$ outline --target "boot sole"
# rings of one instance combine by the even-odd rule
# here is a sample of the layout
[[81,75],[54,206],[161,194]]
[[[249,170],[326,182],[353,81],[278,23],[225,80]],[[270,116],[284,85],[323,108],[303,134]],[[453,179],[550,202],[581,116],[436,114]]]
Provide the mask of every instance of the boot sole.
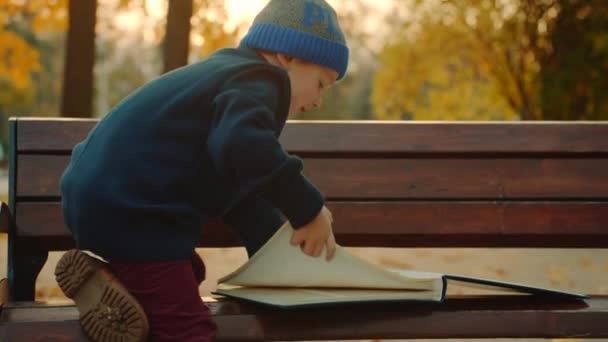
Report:
[[147,338],[149,330],[149,325],[144,311],[137,301],[108,269],[105,263],[90,256],[79,250],[70,250],[64,254],[57,264],[55,271],[56,280],[60,287],[67,297],[73,299],[78,309],[80,316],[80,324],[83,330],[93,341],[102,342],[144,342]]

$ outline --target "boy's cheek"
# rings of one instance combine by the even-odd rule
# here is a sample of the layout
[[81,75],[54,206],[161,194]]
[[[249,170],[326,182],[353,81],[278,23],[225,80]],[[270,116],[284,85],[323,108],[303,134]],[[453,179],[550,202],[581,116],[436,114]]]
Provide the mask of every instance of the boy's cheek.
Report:
[[290,107],[290,112],[294,114],[300,113],[299,112],[301,106],[299,103],[298,98],[294,97],[291,98]]
[[289,110],[288,117],[290,118],[295,116],[299,113],[299,109],[296,105],[295,107],[295,103],[292,102],[289,108]]

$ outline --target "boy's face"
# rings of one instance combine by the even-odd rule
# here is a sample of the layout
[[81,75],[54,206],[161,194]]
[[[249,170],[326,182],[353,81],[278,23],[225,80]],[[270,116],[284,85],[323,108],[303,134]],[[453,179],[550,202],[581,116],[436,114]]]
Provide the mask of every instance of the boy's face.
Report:
[[338,77],[338,73],[334,70],[320,65],[310,63],[294,58],[279,54],[278,58],[283,66],[287,71],[290,79],[291,87],[291,100],[289,112],[289,117],[321,107],[321,96],[324,91],[334,84]]

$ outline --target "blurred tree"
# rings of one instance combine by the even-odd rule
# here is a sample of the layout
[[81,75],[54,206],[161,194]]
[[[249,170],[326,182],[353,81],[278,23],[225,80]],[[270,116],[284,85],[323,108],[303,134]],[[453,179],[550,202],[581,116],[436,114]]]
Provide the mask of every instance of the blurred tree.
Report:
[[42,70],[42,63],[39,49],[43,44],[39,38],[39,34],[57,31],[64,31],[67,24],[67,0],[55,1],[49,5],[47,1],[35,0],[26,1],[0,0],[0,62],[0,102],[0,108],[26,104],[32,100],[35,94],[33,86],[34,77]]
[[181,1],[169,1],[166,24],[166,34],[163,43],[163,60],[164,62],[163,73],[167,72],[176,68],[187,64],[188,58],[190,36],[191,20],[193,9],[193,5],[192,0],[183,0]]
[[19,1],[13,0],[0,0],[0,139],[2,146],[0,159],[4,158],[7,147],[7,121],[9,116],[34,115],[52,115],[57,113],[57,98],[60,93],[61,76],[58,72],[62,61],[56,57],[56,42],[60,42],[67,26],[67,0],[44,1],[40,0]]
[[[145,0],[122,0],[111,3],[101,2],[98,10],[97,45],[97,63],[95,69],[96,92],[95,97],[95,116],[102,116],[125,97],[139,87],[162,73],[185,64],[188,58],[195,60],[203,57],[218,48],[236,45],[237,29],[229,30],[224,27],[227,16],[223,1],[217,0],[193,0],[191,9],[188,5],[189,1],[163,1],[153,4]],[[116,17],[124,14],[132,27],[125,27]],[[179,36],[178,43],[175,36]]]
[[500,91],[491,81],[491,76],[480,65],[473,54],[474,49],[473,42],[467,34],[453,24],[449,26],[428,17],[418,23],[420,29],[412,36],[395,37],[395,41],[387,45],[381,54],[380,61],[382,68],[375,76],[372,101],[377,117],[383,119],[454,120],[459,119],[478,120],[501,119],[512,115],[510,110],[500,95]]
[[[608,18],[605,1],[549,0],[437,0],[411,2],[410,16],[404,19],[393,40],[386,45],[381,58],[383,69],[376,76],[372,101],[380,118],[451,119],[510,119],[516,117],[526,120],[591,118],[590,114],[583,117],[581,109],[571,108],[566,104],[577,102],[583,92],[596,101],[602,100],[598,92],[605,86],[606,72],[606,49],[599,43],[605,35]],[[589,17],[587,25],[581,23],[586,16],[581,16],[581,11],[598,13]],[[585,108],[599,108],[600,104],[587,104]],[[573,74],[579,75],[580,83],[573,82]],[[569,34],[580,40],[564,39]],[[576,45],[578,53],[568,53]],[[556,44],[562,48],[559,54],[555,48]],[[561,115],[556,115],[557,111],[553,107],[559,107]]]
[[96,51],[94,73],[94,97],[93,116],[102,117],[113,107],[129,94],[145,83],[158,76],[163,71],[163,48],[162,43],[165,32],[168,1],[163,1],[159,3],[145,0],[99,1],[97,12],[97,17],[95,47]]
[[557,14],[550,27],[551,31],[545,47],[539,57],[541,67],[540,80],[543,86],[541,97],[541,102],[544,119],[561,120],[581,119],[588,120],[608,120],[608,97],[606,93],[608,86],[608,1],[602,0],[573,1],[559,1],[555,8]]
[[194,0],[194,5],[192,21],[192,27],[190,39],[196,43],[197,51],[193,51],[193,55],[199,58],[203,58],[213,52],[221,48],[230,47],[236,47],[240,26],[230,29],[227,28],[225,24],[228,19],[228,14],[223,0]]
[[61,108],[61,115],[67,117],[91,117],[93,113],[93,78],[95,59],[95,31],[97,4],[97,0],[80,0],[69,2],[69,20],[64,68],[64,77]]

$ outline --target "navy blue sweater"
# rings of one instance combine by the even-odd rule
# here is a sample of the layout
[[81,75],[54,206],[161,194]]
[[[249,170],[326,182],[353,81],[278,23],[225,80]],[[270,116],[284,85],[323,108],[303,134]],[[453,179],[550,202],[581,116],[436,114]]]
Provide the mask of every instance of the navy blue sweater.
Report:
[[282,214],[297,228],[311,221],[324,204],[321,192],[302,175],[303,161],[284,150],[278,140],[287,118],[290,101],[290,85],[287,72],[262,60],[252,49],[221,49],[203,61],[172,71],[143,86],[120,103],[98,123],[85,140],[74,147],[71,160],[61,179],[62,208],[66,225],[72,233],[78,248],[90,250],[108,259],[131,261],[188,259],[200,238],[201,226],[211,219],[219,217],[236,228],[251,254],[282,224]]

